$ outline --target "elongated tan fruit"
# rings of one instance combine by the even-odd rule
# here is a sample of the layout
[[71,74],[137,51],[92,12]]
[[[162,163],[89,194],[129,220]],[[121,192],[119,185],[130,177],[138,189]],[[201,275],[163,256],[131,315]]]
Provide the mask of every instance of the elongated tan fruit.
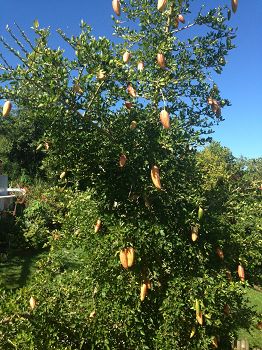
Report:
[[131,103],[133,102],[127,101],[125,102],[125,106],[127,109],[131,109],[133,104]]
[[236,13],[238,6],[238,0],[231,0],[232,8],[233,12]]
[[98,219],[95,225],[94,232],[95,230],[95,234],[96,233],[100,230],[101,226],[102,223],[100,219]]
[[117,16],[120,16],[121,12],[120,1],[118,0],[113,0],[112,2],[112,6],[114,11]]
[[184,24],[185,23],[185,19],[183,15],[181,14],[179,14],[178,17],[178,21]]
[[125,248],[120,251],[120,261],[122,265],[125,269],[129,269],[128,268],[133,266],[135,257],[135,252],[133,247],[128,247],[130,248]]
[[212,103],[211,107],[213,112],[218,116],[222,115],[221,114],[221,108],[219,103],[216,99],[212,99]]
[[147,296],[148,287],[147,283],[142,283],[141,287],[140,296],[140,300],[143,301],[144,301],[146,296]]
[[143,71],[144,67],[144,63],[145,62],[142,61],[138,62],[137,68],[139,72],[140,70],[140,72]]
[[73,86],[73,90],[75,93],[82,94],[83,94],[84,91],[83,91],[78,83],[77,83]]
[[218,348],[218,341],[217,337],[214,336],[212,340],[212,345],[214,348]]
[[106,78],[106,72],[103,70],[99,70],[96,76],[98,80],[105,80]]
[[152,181],[156,188],[161,189],[161,185],[159,172],[159,168],[155,165],[153,167],[152,165],[151,172],[151,177]]
[[199,230],[197,226],[193,226],[192,228],[191,226],[191,238],[194,243],[198,238],[198,234]]
[[131,56],[130,52],[126,51],[123,55],[123,62],[126,63],[128,62]]
[[165,68],[165,58],[163,54],[162,53],[158,53],[157,56],[157,62],[159,66],[163,69]]
[[224,259],[224,254],[223,250],[219,247],[216,248],[216,253],[218,257],[222,260]]
[[158,0],[157,9],[162,12],[162,10],[163,12],[167,4],[167,0]]
[[132,130],[136,129],[137,125],[137,122],[133,120],[130,124],[130,129]]
[[32,296],[31,295],[29,302],[30,306],[32,310],[36,307],[36,301],[34,297]]
[[66,173],[64,170],[60,175],[60,176],[61,181],[64,177],[65,179]]
[[245,274],[243,266],[240,264],[238,266],[238,275],[241,281],[244,281],[245,279]]
[[197,322],[201,325],[203,325],[203,315],[201,311],[200,310],[199,314],[196,314],[196,316]]
[[7,117],[9,114],[12,108],[12,105],[10,101],[6,101],[3,106],[3,113],[2,111],[3,117]]
[[128,83],[127,87],[127,91],[131,97],[136,97],[136,92],[131,83]]
[[168,129],[170,126],[170,118],[169,114],[166,110],[162,110],[160,114],[160,120],[164,128]]
[[122,154],[120,157],[119,161],[119,165],[121,168],[125,166],[127,160],[127,156],[126,158],[125,154]]

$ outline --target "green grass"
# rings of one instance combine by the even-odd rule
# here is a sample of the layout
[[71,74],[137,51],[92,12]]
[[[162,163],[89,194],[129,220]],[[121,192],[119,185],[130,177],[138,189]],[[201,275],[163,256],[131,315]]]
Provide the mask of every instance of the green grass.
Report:
[[36,262],[47,253],[45,252],[40,252],[30,251],[26,250],[28,251],[10,252],[7,254],[0,254],[0,287],[7,289],[13,289],[23,287],[28,281],[32,275],[36,268]]
[[[238,338],[240,339],[244,339],[248,340],[250,347],[258,347],[262,349],[262,330],[260,330],[256,328],[257,320],[254,320],[254,324],[251,325],[251,328],[249,332],[245,330],[240,330],[238,334]],[[260,314],[260,319],[258,320],[262,321],[262,288],[260,291],[252,288],[249,288],[247,292],[247,296],[249,300],[249,305]]]

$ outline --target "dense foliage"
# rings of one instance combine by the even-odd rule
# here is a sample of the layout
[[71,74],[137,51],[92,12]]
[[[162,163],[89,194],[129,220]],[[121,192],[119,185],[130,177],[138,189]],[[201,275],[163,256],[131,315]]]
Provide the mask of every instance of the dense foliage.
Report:
[[[228,53],[233,47],[234,31],[228,25],[230,9],[220,7],[191,14],[191,1],[169,1],[163,12],[157,10],[155,0],[138,1],[121,1],[122,14],[125,24],[115,19],[115,33],[120,40],[117,45],[104,38],[94,38],[89,27],[82,21],[80,36],[68,38],[60,29],[59,34],[74,51],[75,57],[71,60],[64,50],[50,48],[48,44],[49,29],[40,29],[38,22],[34,22],[35,42],[31,42],[18,26],[24,45],[8,27],[22,53],[15,50],[3,38],[1,43],[19,58],[20,64],[12,69],[5,60],[2,67],[0,95],[17,105],[17,115],[7,116],[3,134],[22,123],[31,124],[25,140],[12,136],[6,158],[14,151],[16,163],[25,162],[24,168],[29,175],[40,166],[48,181],[41,193],[28,195],[28,203],[17,223],[23,232],[27,245],[35,248],[50,246],[49,255],[40,261],[33,279],[28,285],[16,291],[2,291],[0,298],[0,343],[3,348],[40,349],[207,349],[211,347],[228,349],[238,328],[249,324],[251,314],[246,308],[243,295],[244,277],[236,275],[239,264],[254,274],[261,260],[259,214],[261,192],[228,151],[215,144],[201,152],[196,149],[208,140],[213,126],[222,120],[221,110],[230,102],[222,98],[214,79],[215,73],[221,73]],[[24,140],[34,160],[25,161],[16,148],[17,143],[25,151]],[[134,263],[124,266],[123,251],[132,249],[135,256]],[[163,110],[170,114],[170,127],[158,118]],[[188,25],[176,22],[181,12],[187,19]],[[245,192],[245,183],[249,183],[252,189]]]

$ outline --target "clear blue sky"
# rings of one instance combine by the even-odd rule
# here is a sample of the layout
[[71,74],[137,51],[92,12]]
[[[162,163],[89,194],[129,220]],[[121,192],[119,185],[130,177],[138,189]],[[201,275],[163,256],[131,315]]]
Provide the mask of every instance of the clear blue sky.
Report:
[[[262,0],[239,0],[238,12],[232,16],[231,25],[238,28],[238,36],[236,40],[237,48],[231,52],[227,59],[227,64],[222,75],[218,77],[217,81],[223,95],[231,101],[232,106],[224,110],[223,114],[225,121],[218,126],[213,137],[224,145],[230,148],[235,156],[256,157],[262,157],[262,44]],[[62,28],[70,36],[78,33],[80,20],[83,19],[94,28],[94,36],[104,36],[111,37],[112,29],[111,13],[112,14],[111,0],[79,0],[75,2],[70,0],[22,0],[2,0],[1,4],[0,23],[0,34],[8,38],[5,28],[6,24],[12,26],[15,21],[28,33],[35,18],[39,20],[41,27],[50,26],[53,31],[58,28]],[[195,0],[193,6],[197,8],[199,4],[204,3],[215,6],[226,3],[230,4],[231,0]],[[54,36],[53,45],[57,44],[57,36]]]

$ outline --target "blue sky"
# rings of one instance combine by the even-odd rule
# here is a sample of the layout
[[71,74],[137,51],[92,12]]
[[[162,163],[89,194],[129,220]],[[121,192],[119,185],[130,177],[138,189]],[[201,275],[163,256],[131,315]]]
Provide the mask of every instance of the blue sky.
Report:
[[[223,96],[228,98],[233,103],[231,107],[224,109],[223,114],[225,121],[216,128],[213,137],[225,146],[229,147],[235,156],[256,157],[262,157],[262,50],[261,45],[262,29],[261,25],[262,19],[262,0],[239,0],[239,7],[237,13],[232,16],[231,23],[232,27],[238,27],[236,43],[237,47],[227,58],[227,64],[221,76],[217,76],[217,82]],[[8,36],[4,28],[8,23],[11,27],[15,21],[29,34],[34,19],[38,19],[41,27],[50,26],[54,33],[56,28],[61,28],[69,35],[78,33],[80,20],[83,19],[93,27],[94,36],[104,36],[111,37],[112,29],[112,22],[111,17],[112,13],[111,0],[79,0],[75,2],[67,0],[45,0],[41,1],[31,0],[10,0],[1,2],[0,27],[0,35]],[[230,4],[230,0],[194,0],[194,8],[198,8],[201,3],[216,6],[220,4]],[[54,36],[53,45],[56,45],[56,36]]]

